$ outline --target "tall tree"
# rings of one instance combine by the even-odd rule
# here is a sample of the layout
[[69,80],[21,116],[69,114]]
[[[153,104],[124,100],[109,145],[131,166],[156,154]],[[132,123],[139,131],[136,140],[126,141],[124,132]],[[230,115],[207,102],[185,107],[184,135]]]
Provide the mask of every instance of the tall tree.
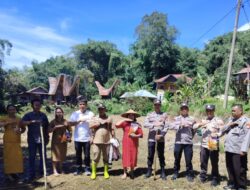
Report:
[[9,55],[12,48],[12,45],[8,40],[0,39],[0,68],[4,62],[4,59],[5,55]]
[[179,54],[177,65],[178,69],[183,73],[191,77],[195,77],[196,76],[198,72],[202,74],[206,73],[204,65],[204,58],[201,53],[202,52],[197,49],[185,48],[179,48],[180,56]]
[[39,63],[35,61],[32,62],[32,69],[31,69],[29,82],[30,84],[29,86],[33,88],[34,87],[41,86],[48,89],[49,88],[48,77],[55,77],[62,73],[70,75],[73,77],[76,73],[76,65],[74,59],[66,56],[55,56],[57,57],[52,57],[43,62]]
[[4,110],[4,92],[3,88],[4,84],[4,76],[5,72],[2,68],[3,62],[4,64],[4,59],[5,55],[9,55],[12,47],[12,45],[8,40],[0,39],[0,112],[1,114]]
[[108,81],[108,79],[114,76],[122,74],[124,69],[124,64],[126,64],[126,57],[119,51],[117,49],[115,45],[107,41],[100,41],[88,40],[88,44],[80,44],[73,47],[72,52],[77,62],[77,67],[80,69],[84,68],[90,71],[94,74],[94,79],[99,81],[104,84]]
[[137,80],[141,80],[146,82],[150,82],[154,79],[165,75],[171,73],[175,72],[178,70],[176,66],[177,59],[179,54],[178,48],[174,42],[176,38],[177,32],[176,28],[174,26],[170,26],[167,19],[167,15],[162,13],[154,12],[150,15],[145,15],[139,25],[136,29],[137,40],[132,47],[132,54],[134,62],[136,66],[136,73],[141,74],[137,76]]
[[[212,91],[212,95],[220,94],[224,92],[226,76],[229,58],[229,55],[232,38],[232,33],[228,33],[217,37],[212,40],[206,45],[204,50],[202,53],[206,58],[205,64],[206,70],[208,75],[213,75],[214,77],[213,87]],[[232,65],[232,73],[238,72],[241,68],[245,67],[247,63],[250,63],[250,55],[249,51],[250,43],[250,30],[245,32],[239,32],[236,41],[233,64]],[[231,87],[230,94],[234,95]],[[231,81],[234,79],[231,77]],[[233,85],[230,86],[233,87]]]
[[5,93],[5,98],[9,100],[12,103],[17,103],[17,94],[23,92],[27,90],[25,86],[24,87],[24,82],[23,73],[21,72],[16,68],[15,68],[7,71],[5,77],[4,89]]

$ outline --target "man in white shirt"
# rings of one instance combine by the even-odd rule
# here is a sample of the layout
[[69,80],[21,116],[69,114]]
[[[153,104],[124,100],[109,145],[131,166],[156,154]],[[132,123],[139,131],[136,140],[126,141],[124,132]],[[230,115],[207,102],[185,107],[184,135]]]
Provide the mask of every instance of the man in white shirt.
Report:
[[81,174],[83,170],[82,165],[82,150],[84,153],[85,174],[88,176],[91,174],[90,169],[90,148],[91,142],[90,144],[91,138],[91,131],[89,127],[89,122],[94,115],[94,113],[87,109],[87,100],[85,99],[80,99],[79,101],[78,99],[79,110],[72,113],[70,117],[70,122],[75,126],[74,135],[74,139],[76,154],[76,163],[77,169],[74,175],[79,175]]

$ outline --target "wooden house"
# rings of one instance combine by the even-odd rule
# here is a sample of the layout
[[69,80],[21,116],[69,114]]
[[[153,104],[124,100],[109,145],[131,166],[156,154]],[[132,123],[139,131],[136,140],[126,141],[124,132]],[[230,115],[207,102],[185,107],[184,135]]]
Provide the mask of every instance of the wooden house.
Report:
[[25,105],[31,101],[32,100],[37,98],[41,100],[42,102],[44,99],[48,99],[48,90],[44,88],[39,86],[40,87],[36,87],[24,92],[18,94],[18,102],[22,104],[26,104]]
[[244,100],[248,99],[248,98],[250,94],[250,68],[249,66],[242,69],[238,72],[233,74],[233,81],[235,92],[237,97],[239,97]]
[[160,99],[163,97],[165,92],[167,91],[171,93],[175,93],[178,88],[177,84],[175,83],[179,80],[183,80],[187,82],[191,82],[192,80],[191,78],[186,76],[187,75],[181,74],[169,74],[161,78],[157,79],[154,81],[156,84],[157,97]]
[[50,96],[52,101],[57,102],[55,103],[60,104],[65,102],[76,103],[76,99],[79,95],[79,91],[80,77],[78,76],[75,77],[73,81],[71,75],[61,74],[57,77],[50,77],[48,78],[49,82],[49,91],[48,95]]

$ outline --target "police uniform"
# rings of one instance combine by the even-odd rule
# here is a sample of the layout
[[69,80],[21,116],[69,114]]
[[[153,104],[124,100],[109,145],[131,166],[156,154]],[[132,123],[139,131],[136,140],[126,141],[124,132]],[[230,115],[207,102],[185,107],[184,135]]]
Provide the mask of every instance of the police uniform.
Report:
[[[228,185],[237,189],[239,188],[244,189],[246,189],[247,181],[247,154],[249,146],[250,130],[246,125],[249,119],[245,116],[241,116],[239,119],[230,118],[228,124],[233,122],[237,125],[233,127],[229,125],[224,126],[222,130],[222,135],[227,134],[226,138],[225,139],[224,148],[226,155],[226,165],[228,173],[229,181],[228,180]],[[241,153],[245,153],[242,156]]]
[[[208,162],[209,158],[210,158],[212,169],[212,173],[211,171],[212,177],[212,181],[211,185],[215,186],[218,184],[219,176],[218,161],[219,163],[219,139],[218,134],[220,133],[222,126],[223,128],[224,123],[220,118],[216,117],[211,117],[213,118],[207,118],[203,121],[206,123],[202,128],[201,130],[202,136],[202,141],[200,155],[200,163],[201,161],[200,168],[201,168],[200,177],[201,182],[205,182],[207,178],[207,172]],[[216,106],[212,105],[206,105],[205,109],[208,111],[209,110],[214,111]],[[195,124],[195,128],[197,126],[199,124]]]
[[[148,138],[148,159],[147,157],[148,172],[145,177],[150,177],[152,172],[152,167],[154,159],[155,149],[156,142],[155,137],[157,134],[163,136],[157,142],[157,149],[161,170],[161,178],[164,179],[166,178],[165,173],[164,166],[165,168],[165,158],[164,154],[165,144],[165,138],[164,138],[167,131],[168,123],[166,122],[168,118],[167,114],[163,112],[156,113],[155,111],[153,112],[148,114],[145,120],[144,125],[145,128],[149,129]],[[162,122],[162,125],[158,126],[155,126],[155,122]],[[154,104],[161,104],[160,100],[156,100],[155,99]]]
[[[193,181],[193,167],[192,163],[193,151],[193,143],[192,141],[195,131],[194,127],[195,121],[193,118],[187,115],[186,117],[185,117],[181,115],[176,117],[175,116],[174,122],[170,125],[168,129],[176,130],[176,135],[174,151],[174,155],[175,159],[174,164],[174,175],[172,176],[172,180],[174,180],[178,177],[178,173],[180,169],[180,163],[183,150],[184,152],[186,165],[187,177],[189,181]],[[188,108],[188,105],[184,102],[181,106],[181,108],[185,107]]]

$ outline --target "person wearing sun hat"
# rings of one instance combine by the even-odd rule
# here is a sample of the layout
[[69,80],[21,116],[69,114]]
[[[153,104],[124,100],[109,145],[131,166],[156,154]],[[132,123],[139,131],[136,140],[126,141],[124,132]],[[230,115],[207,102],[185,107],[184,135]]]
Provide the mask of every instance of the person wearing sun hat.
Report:
[[129,167],[130,169],[130,176],[132,180],[134,177],[134,169],[137,165],[137,159],[139,142],[139,138],[143,138],[143,132],[141,128],[141,125],[137,122],[136,118],[140,117],[140,115],[136,112],[131,109],[126,112],[120,115],[125,118],[127,118],[117,122],[115,126],[119,128],[123,129],[124,134],[123,132],[122,149],[122,162],[124,173],[122,177],[122,179],[126,179],[128,175],[127,171]]
[[[152,174],[152,167],[154,160],[155,148],[157,148],[158,155],[161,169],[161,178],[166,181],[165,166],[165,159],[164,154],[165,142],[164,138],[167,131],[168,119],[167,115],[166,113],[161,111],[161,101],[157,99],[155,99],[153,103],[154,103],[154,112],[149,113],[146,118],[144,123],[144,127],[148,129],[149,129],[148,138],[148,157],[147,161],[148,169],[146,175],[145,173],[145,178],[149,178]],[[157,143],[157,147],[155,147],[156,145]]]
[[175,159],[174,164],[174,173],[171,179],[175,181],[178,177],[178,175],[180,168],[180,163],[183,150],[184,152],[186,164],[186,175],[187,179],[189,182],[193,182],[194,175],[193,174],[193,167],[192,163],[193,151],[193,144],[192,140],[194,136],[195,132],[194,125],[196,122],[193,118],[189,116],[189,108],[188,104],[184,102],[180,106],[180,115],[174,118],[174,122],[169,125],[169,129],[176,130],[176,136],[174,150],[174,155]]
[[219,168],[218,164],[219,160],[219,138],[218,136],[224,124],[223,120],[215,116],[214,111],[215,113],[215,105],[211,104],[207,104],[205,107],[206,115],[206,119],[204,119],[199,123],[195,124],[194,128],[201,128],[202,140],[200,155],[200,162],[201,162],[200,166],[201,170],[200,175],[200,180],[203,184],[207,179],[207,173],[208,161],[210,157],[212,169],[212,177],[211,186],[217,186],[219,183]]
[[106,107],[104,104],[100,104],[96,107],[98,107],[98,112],[99,114],[93,118],[90,122],[90,127],[92,130],[92,149],[93,153],[92,164],[92,168],[91,179],[96,179],[96,173],[97,165],[99,162],[102,153],[103,157],[104,167],[104,178],[107,179],[109,178],[108,167],[108,152],[107,150],[109,146],[110,142],[110,136],[114,137],[114,130],[112,127],[112,119],[106,113]]

